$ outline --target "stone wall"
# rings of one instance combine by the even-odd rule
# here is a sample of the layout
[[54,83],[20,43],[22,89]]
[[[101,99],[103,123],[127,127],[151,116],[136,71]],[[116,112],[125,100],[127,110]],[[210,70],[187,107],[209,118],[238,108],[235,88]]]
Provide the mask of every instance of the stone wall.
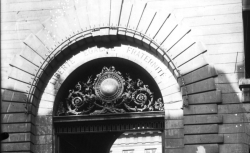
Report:
[[[249,153],[249,105],[238,87],[238,80],[244,76],[243,32],[242,15],[242,2],[238,0],[184,0],[148,1],[110,0],[109,3],[102,1],[92,1],[47,0],[43,1],[35,0],[1,0],[1,7],[1,39],[1,83],[2,99],[1,104],[2,122],[1,127],[3,132],[10,132],[10,138],[2,142],[2,152],[52,152],[53,144],[52,112],[48,115],[38,116],[38,109],[53,106],[50,102],[53,93],[47,93],[43,92],[53,74],[67,58],[72,56],[77,47],[100,41],[111,42],[120,39],[143,46],[147,50],[151,50],[153,54],[165,64],[172,76],[179,84],[169,84],[164,93],[168,97],[163,101],[167,107],[166,113],[165,138],[165,152],[175,153],[200,151],[225,153],[236,152]],[[183,103],[188,106],[181,110]],[[42,95],[46,95],[46,99],[44,100]],[[41,100],[46,102],[42,106]],[[183,98],[179,95],[181,90]]]

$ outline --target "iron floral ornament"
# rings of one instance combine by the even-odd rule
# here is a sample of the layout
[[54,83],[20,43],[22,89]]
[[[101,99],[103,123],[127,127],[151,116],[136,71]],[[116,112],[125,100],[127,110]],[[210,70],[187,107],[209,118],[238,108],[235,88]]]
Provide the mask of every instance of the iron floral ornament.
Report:
[[111,66],[111,68],[103,67],[101,73],[97,74],[95,78],[89,77],[87,82],[79,82],[76,84],[74,89],[70,90],[68,96],[64,102],[60,102],[57,113],[58,116],[67,115],[82,115],[86,114],[93,115],[113,113],[141,112],[146,111],[164,111],[164,105],[161,97],[154,101],[154,95],[149,88],[149,86],[144,84],[141,79],[133,80],[128,73],[124,78],[120,72],[115,70],[115,67]]

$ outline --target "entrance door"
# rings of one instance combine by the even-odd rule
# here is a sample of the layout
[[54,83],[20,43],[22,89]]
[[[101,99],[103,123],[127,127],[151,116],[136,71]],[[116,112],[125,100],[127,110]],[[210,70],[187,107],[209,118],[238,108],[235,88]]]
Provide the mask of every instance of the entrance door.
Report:
[[164,112],[148,112],[146,113],[139,113],[121,114],[109,115],[77,116],[54,116],[54,123],[57,140],[57,153],[108,153],[111,147],[117,138],[124,132],[151,131],[157,130],[164,131]]
[[109,152],[109,148],[111,147],[113,143],[116,139],[118,137],[123,133],[119,132],[102,132],[100,133],[87,133],[71,134],[59,135],[58,138],[59,143],[58,148],[58,153],[107,153]]

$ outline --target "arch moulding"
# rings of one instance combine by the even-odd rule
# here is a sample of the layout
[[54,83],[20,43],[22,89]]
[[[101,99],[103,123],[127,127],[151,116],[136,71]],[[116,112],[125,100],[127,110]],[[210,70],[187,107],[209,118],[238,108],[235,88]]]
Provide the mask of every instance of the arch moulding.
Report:
[[[55,97],[61,86],[71,73],[84,64],[88,62],[96,59],[107,58],[111,57],[114,58],[118,58],[125,59],[138,65],[150,74],[159,88],[162,96],[165,103],[165,110],[174,109],[179,110],[179,112],[175,114],[182,113],[181,107],[182,109],[182,95],[179,89],[179,86],[176,80],[172,74],[164,64],[158,59],[154,56],[143,50],[142,49],[127,45],[118,46],[109,48],[100,47],[94,46],[96,47],[91,47],[75,55],[64,63],[57,70],[49,81],[44,91],[39,104],[38,111],[38,115],[51,115],[53,111],[53,105],[47,103],[55,101]],[[170,101],[168,96],[172,94],[170,93],[175,93],[179,100],[174,103],[168,103]],[[167,87],[172,86],[171,91]],[[183,114],[178,114],[181,116]]]

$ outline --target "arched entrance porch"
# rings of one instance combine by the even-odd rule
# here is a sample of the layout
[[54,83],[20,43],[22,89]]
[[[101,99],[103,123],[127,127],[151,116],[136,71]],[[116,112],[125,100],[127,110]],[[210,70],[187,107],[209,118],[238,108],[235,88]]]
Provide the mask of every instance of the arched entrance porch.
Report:
[[[96,133],[92,136],[97,138],[99,133],[107,136],[107,140],[102,139],[99,141],[104,141],[102,149],[109,150],[116,138],[122,133],[127,131],[158,130],[162,131],[164,134],[164,108],[161,106],[155,106],[163,102],[158,100],[163,98],[162,94],[166,96],[166,87],[171,84],[171,74],[159,60],[152,55],[138,48],[126,45],[120,45],[122,46],[110,47],[93,47],[76,55],[67,61],[71,61],[71,66],[62,66],[53,76],[48,85],[45,89],[45,93],[51,92],[51,89],[55,89],[57,97],[55,98],[54,107],[48,108],[39,107],[38,115],[46,115],[52,108],[54,113],[53,121],[55,128],[55,134],[59,136],[58,138],[63,140],[70,135],[74,134],[81,135],[81,137],[91,136],[91,133]],[[78,90],[77,85],[81,86],[81,94],[87,94],[83,91],[89,88],[85,85],[95,80],[103,80],[98,77],[104,75],[105,80],[110,77],[104,74],[108,73],[113,79],[112,73],[118,73],[124,81],[124,87],[123,92],[115,102],[116,107],[112,106],[107,106],[102,103],[95,104],[99,108],[91,110],[83,106],[77,110],[75,108],[72,103],[74,99],[79,100],[84,97],[73,97],[70,92]],[[47,94],[45,94],[42,99],[40,106],[45,106]],[[69,104],[71,108],[66,107],[66,100],[70,94],[71,95]],[[88,146],[96,149],[102,146],[96,147],[96,143],[93,143]],[[131,89],[130,100],[127,96],[130,89]],[[91,89],[93,90],[97,88],[95,84]],[[181,100],[179,103],[179,107],[183,106]],[[60,104],[64,104],[63,108],[59,108]],[[109,136],[113,141],[108,142]],[[78,138],[82,140],[87,140],[84,138]],[[62,67],[65,71],[60,71]],[[126,55],[125,58],[120,55]],[[141,79],[141,85],[138,84]],[[123,105],[122,103],[125,103],[129,105]],[[113,137],[114,133],[117,137]],[[96,90],[94,95],[97,95]],[[54,82],[56,78],[58,80]],[[93,107],[88,105],[87,107]]]
[[[76,65],[71,65],[71,73],[65,68],[64,73],[68,74],[67,78],[63,74],[57,79],[61,81],[54,84],[58,88],[57,84],[61,84],[56,97],[53,110],[54,114],[53,120],[55,131],[55,135],[58,141],[55,147],[57,152],[64,152],[68,150],[79,152],[83,151],[88,152],[108,152],[114,141],[124,132],[131,132],[159,130],[164,134],[164,109],[162,101],[161,88],[164,92],[164,84],[168,83],[168,80],[159,79],[161,75],[167,75],[161,64],[151,55],[144,52],[144,58],[131,61],[127,59],[123,59],[116,56],[108,57],[100,57],[100,54],[106,54],[112,48],[94,48],[95,54],[93,60],[85,63],[81,60],[75,60],[80,59],[83,54],[77,54],[72,61],[83,63],[76,69],[72,68]],[[134,56],[143,54],[143,50],[129,46],[122,45],[111,51],[116,54],[121,54],[135,50],[133,54],[127,54],[128,58]],[[153,65],[144,61],[145,57],[150,58],[154,64],[151,69],[149,66]],[[92,94],[92,99],[88,99],[89,95],[88,90],[93,90]],[[93,52],[93,48],[89,47],[89,52]],[[146,71],[140,66],[148,67]],[[117,91],[111,97],[112,91]],[[143,64],[137,64],[143,61],[146,62]],[[86,59],[92,55],[84,56]],[[161,72],[158,76],[156,75],[160,70]],[[162,84],[160,90],[158,84]],[[38,112],[45,110],[41,108]],[[154,66],[157,70],[153,71]],[[146,72],[151,70],[150,74]],[[98,90],[101,95],[98,95]],[[117,86],[117,88],[110,88]],[[120,95],[118,93],[122,90]],[[94,104],[90,104],[92,101]]]
[[[156,15],[157,19],[155,19],[140,25],[138,29],[144,29],[141,32],[137,29],[129,28],[131,26],[123,23],[133,24],[140,23],[137,19],[141,14],[132,15],[137,22],[129,22],[128,11],[133,9],[126,9],[133,7],[132,3],[121,3],[121,8],[117,10],[112,4],[113,10],[110,21],[117,22],[114,27],[98,26],[93,23],[95,26],[88,27],[83,20],[78,24],[69,24],[69,26],[74,25],[82,27],[80,31],[75,31],[73,35],[67,33],[59,33],[65,29],[65,24],[58,24],[61,28],[52,29],[57,26],[53,18],[44,24],[44,28],[36,35],[32,35],[25,40],[26,47],[21,56],[14,60],[18,63],[13,63],[13,69],[14,73],[10,76],[12,82],[11,85],[12,90],[25,93],[25,97],[24,101],[27,101],[28,115],[25,120],[28,118],[28,122],[32,124],[32,137],[31,149],[34,152],[44,152],[44,150],[52,151],[53,145],[52,134],[53,136],[52,123],[52,111],[51,107],[55,98],[54,87],[43,90],[54,71],[62,72],[63,68],[71,62],[64,63],[63,58],[74,54],[72,51],[79,46],[102,40],[107,41],[121,39],[126,39],[149,48],[148,52],[152,52],[165,66],[170,71],[173,76],[173,80],[177,79],[180,85],[169,85],[166,89],[167,96],[169,101],[164,101],[165,105],[170,105],[172,109],[166,111],[165,121],[166,125],[167,141],[166,150],[172,150],[180,152],[184,148],[183,120],[182,113],[183,111],[179,109],[182,103],[182,94],[184,97],[184,101],[187,102],[187,95],[193,95],[188,100],[189,104],[194,104],[199,106],[190,106],[190,109],[183,110],[189,117],[196,114],[217,114],[217,103],[220,102],[220,92],[216,90],[214,83],[213,77],[216,76],[214,69],[210,67],[204,59],[203,54],[206,50],[192,39],[190,39],[190,30],[182,27],[182,25],[175,22],[172,15],[166,14]],[[187,120],[186,124],[200,124],[202,121]],[[75,10],[70,15],[66,17],[66,21],[70,23]],[[77,11],[77,18],[82,19],[80,15],[87,15]],[[117,17],[113,18],[114,12],[120,14],[120,19]],[[152,19],[156,16],[152,13],[146,9],[144,14],[148,11],[151,15]],[[101,34],[103,30],[109,30],[108,34]],[[209,84],[200,88],[200,84]],[[166,22],[169,18],[171,16],[171,22]],[[149,16],[143,16],[142,21]],[[211,121],[216,124],[221,121]],[[179,93],[182,88],[183,94]],[[142,8],[141,4],[136,6]],[[98,12],[93,11],[93,15]],[[71,39],[66,39],[65,35]],[[207,106],[202,104],[212,104]],[[190,144],[195,144],[198,142],[193,142]],[[61,17],[55,19],[61,20]],[[19,75],[15,75],[17,71]],[[203,111],[199,111],[201,107]],[[58,66],[61,66],[58,71]]]

